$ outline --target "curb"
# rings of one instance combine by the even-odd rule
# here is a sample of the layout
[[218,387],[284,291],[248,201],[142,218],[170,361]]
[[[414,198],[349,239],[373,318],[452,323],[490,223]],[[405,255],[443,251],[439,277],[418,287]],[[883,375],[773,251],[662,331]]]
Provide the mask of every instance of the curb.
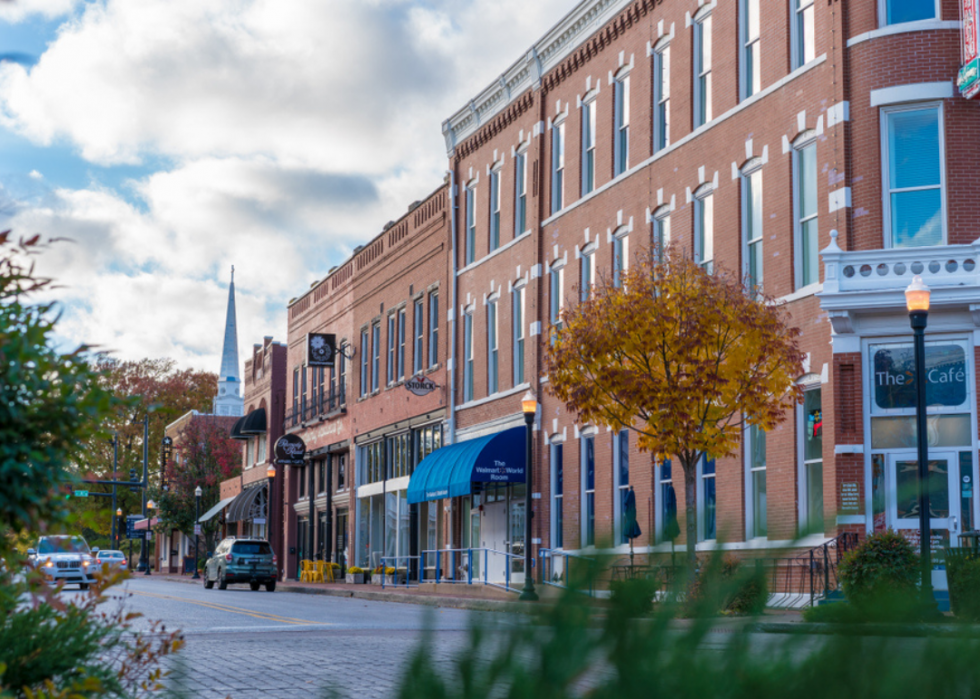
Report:
[[928,637],[980,639],[980,626],[953,624],[944,625],[924,624],[892,624],[884,623],[862,624],[841,624],[802,622],[798,623],[758,623],[748,626],[750,632],[797,635],[827,635],[869,637],[905,637],[924,638]]

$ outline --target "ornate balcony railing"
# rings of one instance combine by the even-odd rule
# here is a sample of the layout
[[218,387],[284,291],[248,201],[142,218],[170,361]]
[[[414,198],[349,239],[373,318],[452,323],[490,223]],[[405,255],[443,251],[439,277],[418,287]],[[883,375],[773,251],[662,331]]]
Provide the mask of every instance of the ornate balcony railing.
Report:
[[334,415],[346,409],[346,386],[342,384],[331,388],[329,392],[325,390],[322,394],[316,393],[286,411],[284,426],[284,430],[294,429],[319,418]]

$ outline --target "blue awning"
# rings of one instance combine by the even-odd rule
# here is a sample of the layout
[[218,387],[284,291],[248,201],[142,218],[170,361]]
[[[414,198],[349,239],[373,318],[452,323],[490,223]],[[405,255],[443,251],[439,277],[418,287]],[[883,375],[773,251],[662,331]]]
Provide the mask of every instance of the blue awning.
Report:
[[525,483],[525,453],[526,427],[517,427],[491,435],[440,448],[423,459],[411,477],[407,493],[409,504],[471,494],[473,482],[511,483]]

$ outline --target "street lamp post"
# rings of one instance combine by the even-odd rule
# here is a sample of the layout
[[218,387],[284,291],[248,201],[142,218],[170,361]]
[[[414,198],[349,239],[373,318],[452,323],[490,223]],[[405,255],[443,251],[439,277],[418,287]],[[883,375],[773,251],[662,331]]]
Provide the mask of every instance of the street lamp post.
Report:
[[[121,508],[116,508],[115,513],[116,519],[114,529],[113,549],[119,549],[121,546],[121,518],[123,513]],[[128,566],[132,561],[127,561]]]
[[931,541],[928,450],[927,434],[926,381],[924,331],[927,325],[930,297],[930,290],[923,282],[920,276],[916,275],[905,292],[907,307],[914,336],[914,355],[916,382],[916,423],[918,458],[921,586],[923,598],[928,605],[933,606],[934,600],[931,579]]
[[532,525],[532,431],[537,409],[537,401],[531,392],[527,391],[522,400],[522,408],[526,424],[525,497],[525,533],[524,550],[525,556],[524,587],[518,599],[524,601],[535,601],[539,599],[534,588],[532,568]]
[[271,527],[272,502],[274,479],[276,475],[276,469],[274,464],[270,463],[267,469],[267,476],[268,480],[267,489],[266,533],[266,540],[272,544]]
[[198,571],[199,549],[199,529],[200,525],[199,521],[200,517],[200,500],[203,493],[202,488],[198,485],[194,492],[196,500],[196,511],[194,527],[195,537],[195,553],[193,569],[194,569],[192,579],[201,579]]

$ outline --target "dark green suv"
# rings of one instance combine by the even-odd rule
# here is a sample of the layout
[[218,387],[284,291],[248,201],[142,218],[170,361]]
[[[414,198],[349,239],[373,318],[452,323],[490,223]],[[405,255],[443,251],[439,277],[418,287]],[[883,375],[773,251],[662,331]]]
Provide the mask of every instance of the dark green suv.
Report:
[[271,592],[275,590],[277,578],[277,558],[268,542],[260,539],[243,539],[227,538],[220,543],[205,565],[203,578],[205,589],[212,589],[217,581],[219,589],[226,590],[228,584],[248,583],[252,591],[257,591],[263,583],[267,591]]

